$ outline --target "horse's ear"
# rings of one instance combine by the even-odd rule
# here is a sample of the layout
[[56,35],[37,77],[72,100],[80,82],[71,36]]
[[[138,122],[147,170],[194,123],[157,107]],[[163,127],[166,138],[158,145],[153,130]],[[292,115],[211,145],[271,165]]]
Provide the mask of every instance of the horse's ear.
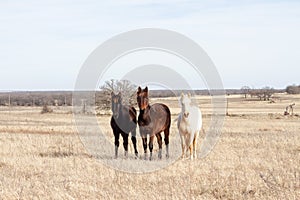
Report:
[[113,97],[115,95],[113,91],[112,90],[111,95]]
[[147,93],[148,93],[148,88],[147,85],[143,91]]
[[191,94],[189,92],[188,95],[189,99],[191,96]]
[[121,92],[120,93],[119,91],[118,96],[121,96]]
[[138,89],[137,94],[141,93],[142,90],[141,87],[138,87]]

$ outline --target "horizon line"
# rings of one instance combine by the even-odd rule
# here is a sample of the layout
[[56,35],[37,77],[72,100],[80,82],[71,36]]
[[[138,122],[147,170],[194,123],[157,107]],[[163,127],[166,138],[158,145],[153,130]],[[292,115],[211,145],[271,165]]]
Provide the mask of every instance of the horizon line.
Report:
[[[94,90],[83,90],[59,89],[48,89],[44,90],[36,89],[29,89],[11,90],[1,90],[0,88],[0,93],[20,92],[69,92],[92,91],[101,91],[100,89]],[[205,90],[209,91],[209,89],[205,89],[204,88],[198,89],[200,88],[193,89],[195,88],[189,89],[183,89],[177,88],[179,89],[175,89],[172,91],[177,91],[184,90],[182,91],[200,90],[205,91]],[[241,88],[222,88],[220,89],[210,89],[211,90],[241,90]],[[150,89],[148,90],[157,91],[163,90],[167,91],[171,91],[168,89],[163,89],[165,88],[159,89],[155,88],[157,89]],[[278,90],[286,90],[286,88],[272,88],[271,86],[271,89]],[[261,89],[263,88],[249,88],[252,90],[256,90]]]

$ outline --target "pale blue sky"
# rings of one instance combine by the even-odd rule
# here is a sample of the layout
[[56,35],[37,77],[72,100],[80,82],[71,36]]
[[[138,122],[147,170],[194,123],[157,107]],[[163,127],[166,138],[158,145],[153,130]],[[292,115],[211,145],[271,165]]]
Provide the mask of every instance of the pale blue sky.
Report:
[[93,50],[104,41],[115,35],[134,29],[150,27],[169,29],[183,34],[191,38],[204,48],[215,64],[223,81],[225,88],[239,88],[244,85],[259,88],[267,85],[277,88],[284,88],[289,84],[300,84],[300,1],[237,1],[220,1],[214,0],[196,1],[165,1],[135,0],[105,1],[61,0],[29,1],[16,0],[6,1],[0,0],[0,90],[36,90],[51,89],[56,90],[73,89],[76,78],[80,68],[84,61]]

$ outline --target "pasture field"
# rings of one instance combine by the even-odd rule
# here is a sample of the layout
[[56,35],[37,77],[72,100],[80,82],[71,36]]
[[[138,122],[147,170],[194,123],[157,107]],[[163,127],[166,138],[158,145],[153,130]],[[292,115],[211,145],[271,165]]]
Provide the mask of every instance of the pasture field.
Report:
[[[228,96],[228,111],[219,140],[212,152],[204,158],[192,161],[179,159],[171,165],[157,171],[145,173],[129,173],[118,171],[104,165],[87,152],[78,135],[70,107],[62,108],[53,107],[54,113],[40,114],[41,107],[0,107],[0,199],[300,199],[300,115],[290,116],[282,116],[286,106],[292,103],[296,103],[294,114],[300,114],[300,95],[275,94],[275,103],[264,101],[245,100],[239,95]],[[203,112],[204,129],[208,128],[211,116],[211,105],[209,96],[197,96],[197,102]],[[116,162],[123,162],[132,163],[132,167],[141,167],[167,161],[163,155],[163,161],[143,161],[130,158],[126,161],[123,157],[123,148],[120,144],[119,152],[120,156]],[[173,121],[181,110],[176,98],[151,99],[151,103],[158,102],[164,103],[170,107]],[[113,135],[109,125],[110,115],[98,115],[97,118],[108,139],[113,143]],[[176,123],[172,123],[170,140],[175,142],[178,134]],[[179,153],[174,151],[180,148],[180,144],[173,142],[170,147],[170,154],[174,156]],[[141,142],[139,137],[138,142],[140,156],[142,155]],[[204,137],[203,132],[199,140],[200,144]],[[157,149],[156,138],[153,147]],[[106,158],[113,157],[113,153]],[[154,157],[158,156],[154,151]]]

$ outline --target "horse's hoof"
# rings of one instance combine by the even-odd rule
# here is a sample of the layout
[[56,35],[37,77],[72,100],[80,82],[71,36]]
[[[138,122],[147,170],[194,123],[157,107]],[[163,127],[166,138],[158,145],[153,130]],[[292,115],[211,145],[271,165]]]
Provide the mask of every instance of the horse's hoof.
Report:
[[160,149],[158,153],[158,158],[161,159],[162,159],[162,150]]
[[162,159],[162,154],[160,152],[158,155],[159,160],[160,159]]
[[124,155],[126,159],[127,157],[128,159],[128,151],[125,151]]
[[168,153],[166,156],[167,160],[169,157]]
[[138,157],[138,153],[135,153],[135,159],[139,158]]

